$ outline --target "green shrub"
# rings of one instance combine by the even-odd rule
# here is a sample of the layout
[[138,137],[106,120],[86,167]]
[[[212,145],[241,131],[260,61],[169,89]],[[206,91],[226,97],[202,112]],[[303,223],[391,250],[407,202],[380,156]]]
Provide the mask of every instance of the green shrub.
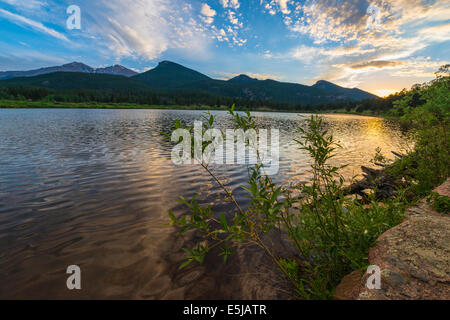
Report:
[[[220,248],[220,255],[224,262],[237,246],[243,244],[256,244],[264,251],[291,282],[299,297],[314,299],[327,299],[332,297],[334,288],[342,277],[352,270],[365,268],[368,264],[367,258],[368,250],[380,234],[401,221],[405,207],[401,201],[391,201],[383,205],[373,201],[366,208],[356,200],[343,196],[344,178],[338,173],[341,168],[329,165],[329,160],[334,156],[337,146],[333,138],[323,129],[322,120],[311,116],[308,130],[300,129],[301,139],[296,140],[300,147],[308,152],[313,160],[312,168],[313,176],[311,183],[288,189],[276,185],[269,176],[264,174],[264,165],[258,164],[249,168],[248,186],[242,186],[247,191],[250,202],[248,210],[242,210],[234,196],[214,174],[205,162],[200,164],[214,179],[223,190],[228,199],[235,205],[235,212],[230,216],[213,212],[211,206],[202,208],[194,197],[190,200],[182,198],[191,215],[178,218],[170,212],[171,224],[181,227],[181,233],[193,229],[205,236],[193,249],[185,249],[188,258],[179,268],[183,268],[193,261],[202,262],[205,255],[214,248]],[[286,235],[301,258],[277,256],[273,243],[269,236],[269,232],[276,229]],[[255,122],[249,113],[242,117],[232,110],[230,112],[237,127],[245,130],[255,127]],[[205,131],[213,126],[214,117],[209,115],[203,129]],[[176,122],[174,127],[181,128],[181,122]]]
[[441,213],[449,214],[450,212],[450,198],[447,196],[442,196],[435,192],[432,192],[430,196],[427,199],[427,203],[435,210]]

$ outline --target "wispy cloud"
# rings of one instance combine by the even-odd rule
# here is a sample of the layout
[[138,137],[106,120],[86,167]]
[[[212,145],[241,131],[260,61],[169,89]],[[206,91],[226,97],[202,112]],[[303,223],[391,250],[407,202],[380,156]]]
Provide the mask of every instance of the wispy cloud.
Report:
[[375,52],[375,49],[371,48],[364,48],[357,46],[353,46],[351,45],[343,47],[335,47],[331,49],[323,47],[303,45],[292,49],[287,55],[283,55],[282,58],[290,57],[308,64],[313,63],[317,64],[320,63],[324,63],[332,61],[333,59],[345,57],[353,57]]
[[358,64],[356,64],[349,67],[352,69],[356,69],[354,70],[363,69],[368,69],[373,68],[380,69],[388,67],[396,67],[401,65],[405,63],[401,61],[389,61],[375,60],[373,61],[369,61]]
[[[208,19],[212,19],[216,13],[206,4],[197,10],[191,4],[185,1],[145,0],[138,0],[128,3],[117,0],[100,0],[93,2],[85,0],[81,8],[87,8],[97,14],[91,17],[87,31],[98,38],[116,55],[120,57],[132,57],[153,60],[169,49],[184,49],[191,54],[198,54],[206,50],[208,41],[207,32],[207,27],[197,18],[199,14]],[[212,22],[208,20],[208,24]]]
[[35,10],[47,5],[47,1],[33,0],[0,0],[0,2],[3,2],[13,6],[25,9]]
[[5,44],[0,42],[0,47],[5,50],[0,50],[0,71],[14,70],[33,69],[38,65],[56,65],[65,63],[69,62],[67,60],[59,56],[52,54],[40,52],[36,50],[31,49],[26,46],[19,49],[9,46],[11,45]]
[[42,23],[25,17],[8,11],[0,8],[0,15],[13,22],[14,23],[21,25],[25,25],[30,27],[36,30],[47,34],[53,37],[60,39],[60,40],[69,41],[67,37],[63,34],[53,29],[47,27],[42,24]]

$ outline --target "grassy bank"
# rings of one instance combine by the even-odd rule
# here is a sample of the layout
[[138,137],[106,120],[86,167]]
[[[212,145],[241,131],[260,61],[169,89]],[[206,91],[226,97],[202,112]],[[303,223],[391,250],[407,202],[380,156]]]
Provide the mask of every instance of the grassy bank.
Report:
[[[222,107],[203,105],[154,105],[125,103],[110,103],[88,102],[58,102],[41,100],[43,101],[21,100],[0,100],[0,108],[14,108],[18,109],[22,108],[41,109],[51,108],[60,109],[150,109],[173,110],[193,110],[216,111],[226,111],[230,108],[227,106],[220,106]],[[298,113],[340,114],[349,114],[371,116],[378,116],[370,110],[362,112],[356,112],[354,109],[348,110],[344,108],[340,109],[326,110],[311,110],[273,109],[266,107],[259,107],[250,111],[271,112]],[[247,110],[247,108],[236,108],[236,110]]]
[[200,106],[194,105],[190,106],[172,105],[150,105],[126,103],[109,103],[81,102],[77,103],[73,102],[62,102],[42,101],[20,100],[0,100],[0,108],[45,108],[78,109],[163,109],[186,110],[225,110],[224,108],[220,108],[207,106]]

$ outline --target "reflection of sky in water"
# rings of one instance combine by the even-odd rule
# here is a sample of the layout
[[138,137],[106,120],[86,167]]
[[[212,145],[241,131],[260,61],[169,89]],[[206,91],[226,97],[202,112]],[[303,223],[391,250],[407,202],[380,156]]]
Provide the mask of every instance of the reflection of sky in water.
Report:
[[[175,166],[169,160],[172,144],[163,140],[161,132],[170,130],[169,122],[179,118],[188,124],[199,119],[202,113],[196,111],[122,110],[0,110],[0,284],[0,297],[68,297],[69,292],[60,290],[59,278],[69,264],[78,264],[82,267],[84,278],[89,283],[79,298],[97,297],[139,297],[162,298],[196,285],[196,278],[191,275],[177,282],[171,273],[184,257],[180,252],[185,243],[174,236],[174,230],[166,225],[168,209],[178,215],[185,214],[187,210],[176,201],[181,196],[189,197],[198,193],[200,202],[213,204],[217,210],[229,210],[229,206],[218,201],[220,191],[205,171],[195,165]],[[398,127],[386,120],[358,116],[326,115],[323,122],[343,147],[335,159],[336,163],[349,165],[344,174],[348,177],[359,172],[361,165],[368,165],[378,146],[389,156],[391,150],[400,150],[403,137]],[[297,137],[296,130],[309,115],[255,112],[255,117],[259,128],[278,128],[280,132],[280,172],[274,179],[283,183],[306,182],[309,176],[309,159],[292,139]],[[239,201],[245,205],[245,192],[239,187],[246,182],[247,170],[243,165],[224,165],[211,168],[235,193]],[[215,112],[219,129],[234,128],[228,115],[224,112]]]

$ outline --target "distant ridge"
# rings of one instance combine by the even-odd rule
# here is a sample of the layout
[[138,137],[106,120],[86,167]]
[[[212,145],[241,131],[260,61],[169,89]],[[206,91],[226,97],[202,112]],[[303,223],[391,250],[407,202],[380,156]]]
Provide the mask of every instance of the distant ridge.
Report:
[[341,95],[345,96],[351,93],[355,100],[360,100],[377,98],[377,96],[356,88],[352,88],[352,89],[342,87],[330,82],[323,80],[319,80],[312,86],[314,87],[337,95]]
[[138,74],[138,73],[123,66],[119,65],[116,64],[116,65],[103,68],[99,68],[95,69],[95,73],[105,74],[116,75],[120,75],[128,77],[131,77]]
[[265,80],[259,80],[243,74],[228,80],[219,80],[213,79],[197,71],[170,61],[162,61],[155,68],[140,74],[119,65],[95,69],[82,63],[75,62],[58,67],[53,67],[27,71],[20,71],[0,72],[0,79],[5,76],[9,80],[0,80],[0,86],[25,86],[44,87],[57,90],[84,89],[100,90],[109,89],[115,90],[120,89],[134,89],[155,92],[161,92],[173,94],[195,94],[244,99],[303,105],[314,105],[350,101],[358,101],[377,98],[377,96],[356,88],[345,88],[324,80],[320,80],[311,86],[294,83],[281,82],[269,79]]
[[91,90],[134,90],[145,90],[149,91],[153,89],[146,84],[128,77],[116,75],[96,73],[76,72],[56,72],[48,74],[43,74],[32,77],[22,77],[9,79],[0,81],[0,86],[25,87],[42,87],[50,89],[59,90],[88,89]]
[[73,62],[59,66],[49,67],[26,71],[8,71],[0,72],[0,80],[4,79],[8,79],[20,77],[31,77],[39,75],[52,73],[57,72],[69,72],[92,73],[96,73],[116,75],[120,75],[130,77],[139,73],[118,65],[102,68],[93,68],[85,64],[78,62]]

